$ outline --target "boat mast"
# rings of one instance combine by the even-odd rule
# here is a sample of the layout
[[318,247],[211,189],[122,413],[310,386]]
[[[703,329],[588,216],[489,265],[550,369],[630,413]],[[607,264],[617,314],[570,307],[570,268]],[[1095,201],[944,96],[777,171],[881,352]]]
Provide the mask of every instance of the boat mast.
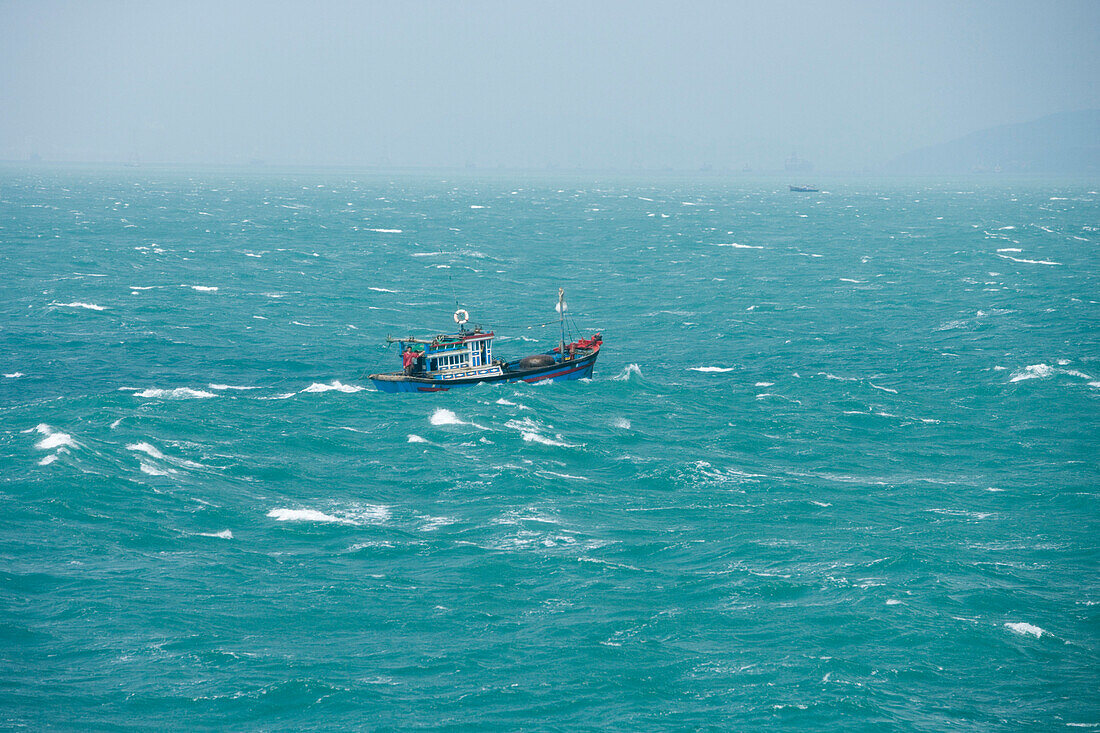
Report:
[[564,320],[564,316],[566,308],[566,304],[564,300],[564,289],[559,286],[559,297],[557,307],[560,317],[560,338],[559,347],[562,361],[564,361],[565,357],[565,346],[564,341],[565,337]]

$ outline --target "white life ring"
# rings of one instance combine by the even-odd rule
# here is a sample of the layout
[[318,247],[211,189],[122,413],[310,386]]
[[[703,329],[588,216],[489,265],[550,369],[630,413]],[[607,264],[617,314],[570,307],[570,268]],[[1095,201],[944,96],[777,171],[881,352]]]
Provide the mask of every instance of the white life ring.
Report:
[[463,325],[469,321],[469,316],[468,312],[464,309],[459,309],[454,312],[453,318],[456,324]]

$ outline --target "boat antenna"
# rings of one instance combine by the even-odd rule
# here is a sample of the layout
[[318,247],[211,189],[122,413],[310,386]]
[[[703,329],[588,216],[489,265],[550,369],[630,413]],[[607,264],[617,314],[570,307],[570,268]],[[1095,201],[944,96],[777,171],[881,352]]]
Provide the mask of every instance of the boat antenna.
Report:
[[[453,277],[451,273],[448,273],[448,281],[451,288],[455,304],[456,321],[457,323],[457,314],[460,309],[460,306],[456,291],[453,284]],[[465,332],[465,322],[459,324],[460,332]]]

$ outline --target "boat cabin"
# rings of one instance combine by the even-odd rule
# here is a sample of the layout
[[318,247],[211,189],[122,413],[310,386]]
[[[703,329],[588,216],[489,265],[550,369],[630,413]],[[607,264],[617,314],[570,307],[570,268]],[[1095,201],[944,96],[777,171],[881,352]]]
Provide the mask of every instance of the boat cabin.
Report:
[[432,340],[408,339],[399,341],[400,350],[411,347],[420,354],[415,364],[413,375],[445,380],[483,376],[494,376],[502,373],[500,365],[493,363],[492,344],[494,334],[490,332],[484,333],[476,329],[472,332],[464,330],[458,334],[441,335]]

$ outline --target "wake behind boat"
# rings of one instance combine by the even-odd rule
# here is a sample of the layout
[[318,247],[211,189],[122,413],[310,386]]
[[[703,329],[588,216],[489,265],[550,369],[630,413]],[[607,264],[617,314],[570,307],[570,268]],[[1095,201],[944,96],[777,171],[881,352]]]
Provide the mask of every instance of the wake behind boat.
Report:
[[454,320],[459,327],[458,333],[438,335],[429,339],[410,336],[402,339],[386,338],[391,343],[397,343],[403,356],[404,371],[374,374],[369,377],[381,392],[436,392],[483,383],[562,381],[591,377],[602,343],[602,334],[596,333],[590,338],[566,342],[564,290],[559,289],[558,309],[561,325],[561,338],[558,346],[549,351],[512,360],[494,358],[493,347],[494,333],[477,327],[468,331],[469,313],[462,308],[455,311]]

